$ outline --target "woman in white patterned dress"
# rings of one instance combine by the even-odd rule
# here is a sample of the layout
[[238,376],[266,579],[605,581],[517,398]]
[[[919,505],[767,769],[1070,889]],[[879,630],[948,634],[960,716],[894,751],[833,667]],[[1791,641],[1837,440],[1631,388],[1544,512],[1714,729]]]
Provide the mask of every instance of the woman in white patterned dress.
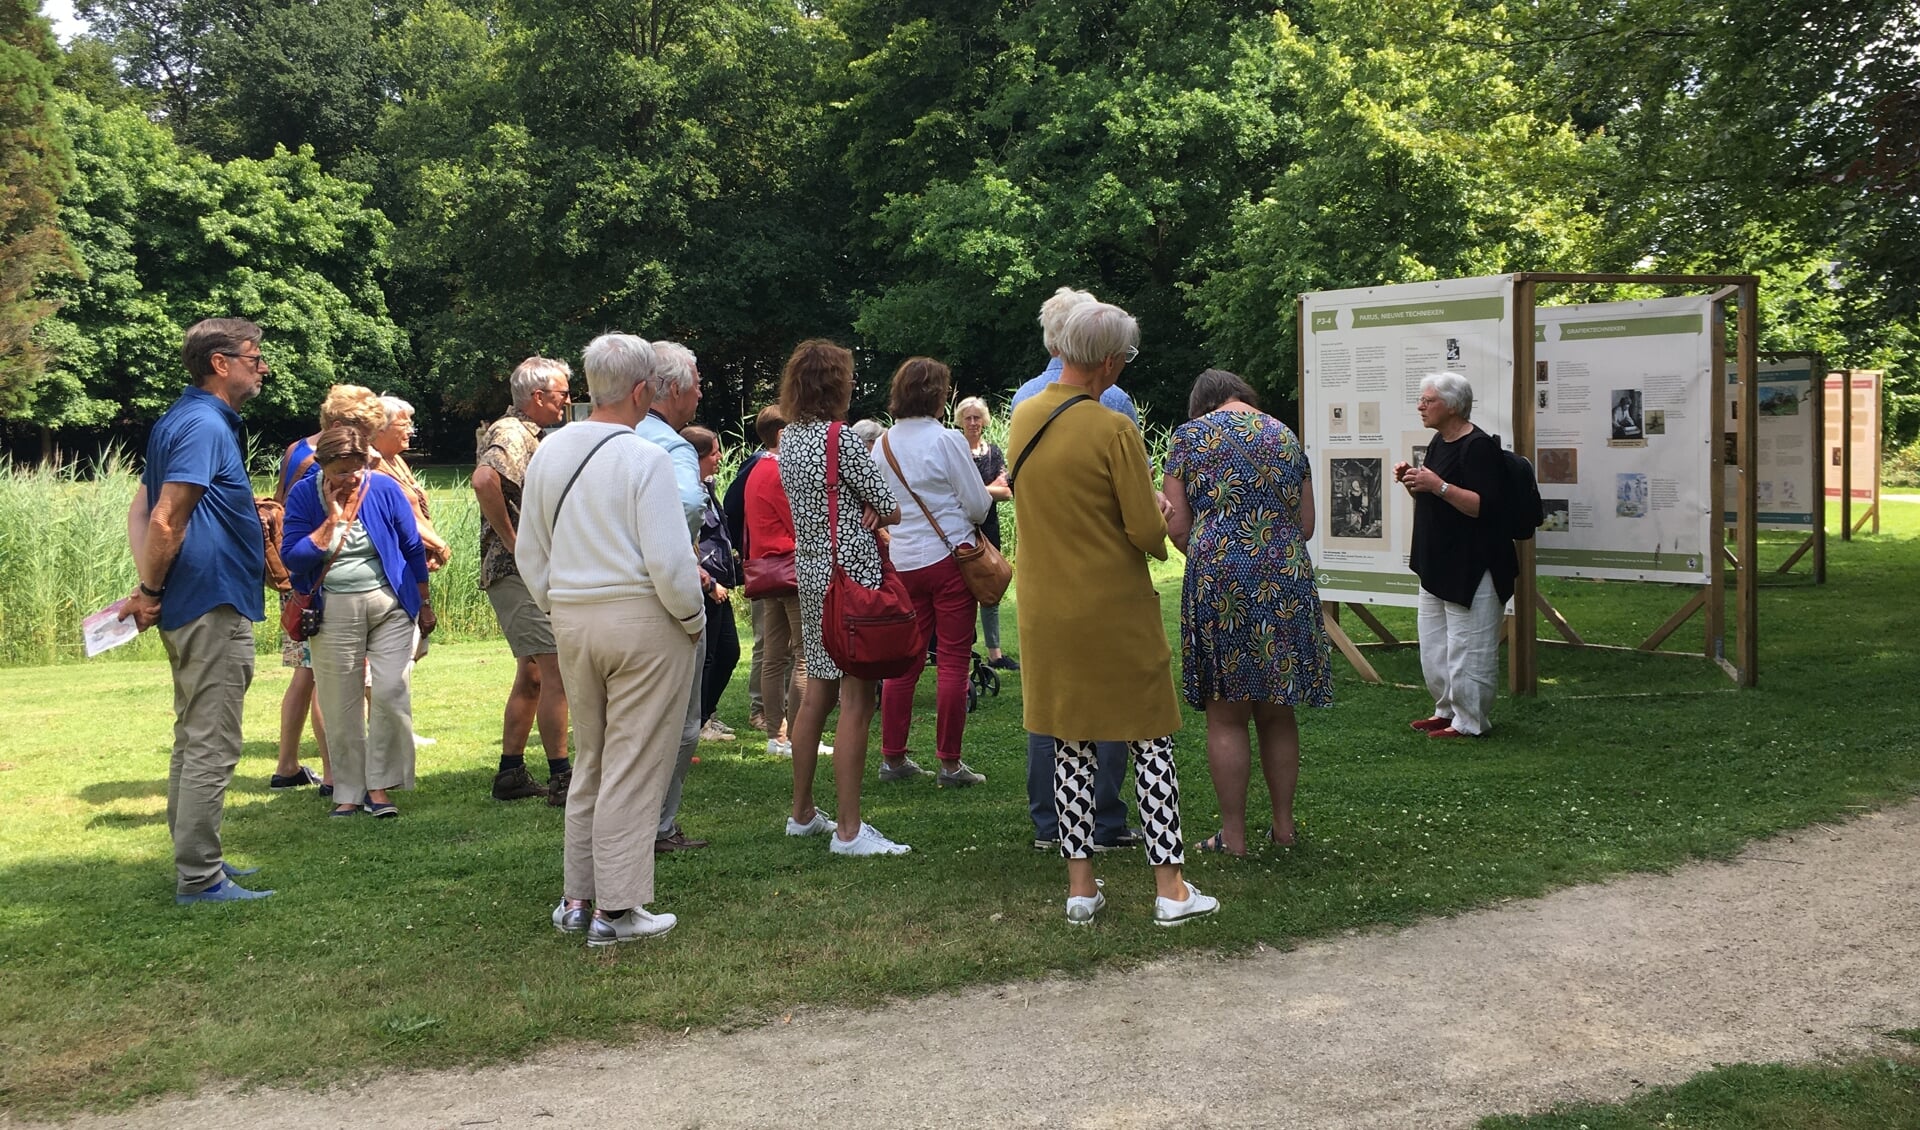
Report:
[[[796,574],[808,677],[803,699],[791,730],[795,796],[786,831],[793,836],[830,833],[833,853],[858,856],[905,854],[911,848],[890,840],[861,820],[861,795],[869,733],[877,699],[877,681],[843,675],[824,647],[822,632],[824,598],[831,575],[825,450],[832,423],[845,420],[853,385],[853,359],[850,351],[825,340],[808,340],[798,345],[786,363],[781,384],[781,410],[788,423],[781,436],[780,474],[794,519]],[[838,564],[855,582],[872,589],[880,586],[881,569],[876,530],[899,520],[900,509],[863,445],[850,427],[835,428],[839,444]],[[813,779],[826,718],[837,700],[841,709],[833,753],[837,812],[833,821],[817,810],[812,797]]]

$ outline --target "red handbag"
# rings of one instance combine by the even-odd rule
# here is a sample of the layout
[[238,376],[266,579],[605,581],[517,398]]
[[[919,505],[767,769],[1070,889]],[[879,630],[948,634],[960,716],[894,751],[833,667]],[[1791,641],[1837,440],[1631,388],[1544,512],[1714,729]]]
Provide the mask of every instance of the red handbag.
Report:
[[926,652],[926,643],[910,597],[882,544],[876,539],[882,574],[879,588],[867,589],[841,568],[838,557],[839,440],[842,423],[830,423],[826,443],[826,487],[828,507],[831,578],[824,598],[822,639],[829,656],[845,675],[877,681],[904,675]]
[[748,557],[744,564],[744,593],[750,599],[763,599],[795,596],[798,592],[793,550],[756,557]]

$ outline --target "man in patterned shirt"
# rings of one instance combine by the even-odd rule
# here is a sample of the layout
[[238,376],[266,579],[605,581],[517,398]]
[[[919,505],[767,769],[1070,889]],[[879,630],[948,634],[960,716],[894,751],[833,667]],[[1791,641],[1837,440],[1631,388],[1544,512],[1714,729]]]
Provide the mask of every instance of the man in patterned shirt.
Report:
[[[484,430],[477,443],[477,466],[470,480],[482,513],[480,586],[486,593],[518,665],[504,714],[502,754],[491,792],[496,800],[515,800],[545,794],[551,806],[564,808],[570,779],[567,701],[558,665],[557,648],[548,618],[534,602],[514,562],[524,474],[539,443],[541,429],[561,424],[569,411],[571,369],[565,362],[535,356],[522,362],[510,377],[511,411]],[[526,770],[524,753],[536,716],[549,767],[549,786],[543,789]]]

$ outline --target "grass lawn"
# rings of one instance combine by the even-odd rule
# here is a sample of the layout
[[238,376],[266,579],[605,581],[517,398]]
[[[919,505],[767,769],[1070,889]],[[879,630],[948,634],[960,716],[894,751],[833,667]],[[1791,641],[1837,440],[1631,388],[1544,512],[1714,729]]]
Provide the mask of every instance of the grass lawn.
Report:
[[[1920,720],[1910,674],[1920,656],[1920,504],[1888,502],[1885,534],[1833,546],[1832,583],[1820,588],[1782,577],[1762,590],[1761,689],[1741,693],[1700,657],[1543,650],[1541,696],[1496,707],[1497,736],[1481,743],[1430,743],[1404,725],[1427,709],[1411,649],[1375,654],[1388,686],[1362,686],[1341,663],[1337,707],[1305,716],[1300,816],[1307,844],[1241,861],[1195,856],[1189,874],[1225,903],[1218,917],[1172,932],[1150,926],[1150,873],[1138,857],[1102,859],[1112,909],[1088,931],[1063,926],[1064,868],[1028,845],[1018,676],[969,721],[966,758],[990,780],[971,791],[936,790],[928,780],[868,788],[870,820],[916,850],[904,859],[846,860],[782,834],[790,770],[748,742],[707,745],[689,781],[682,823],[713,848],[661,860],[657,905],[683,919],[669,939],[601,953],[553,931],[546,916],[559,891],[561,813],[534,802],[500,805],[487,799],[510,660],[499,643],[437,646],[416,676],[416,725],[440,743],[422,753],[419,791],[399,795],[400,821],[329,821],[315,795],[266,792],[284,670],[264,654],[248,707],[247,753],[227,806],[227,853],[280,895],[243,906],[175,908],[164,813],[171,697],[165,663],[137,661],[0,670],[0,1108],[42,1117],[222,1080],[320,1083],[381,1069],[481,1062],[563,1039],[615,1040],[646,1031],[760,1022],[808,1004],[860,1005],[1005,978],[1119,967],[1184,949],[1238,950],[1460,910],[1583,880],[1729,853],[1754,836],[1906,797],[1920,780]],[[1635,644],[1688,595],[1666,586],[1554,582],[1545,588],[1589,641]],[[1190,716],[1178,746],[1189,842],[1216,827],[1201,722]],[[744,731],[744,662],[722,713]],[[1163,572],[1164,609],[1178,623],[1178,565]],[[914,737],[925,751],[932,726],[929,676]],[[1668,645],[1699,650],[1697,620]],[[1782,561],[1792,543],[1769,536],[1762,556]],[[1388,624],[1410,638],[1411,613],[1392,613]]]
[[[1658,1088],[1622,1104],[1565,1106],[1540,1115],[1491,1117],[1480,1122],[1481,1130],[1644,1130],[1663,1127],[1678,1130],[1883,1130],[1920,1127],[1920,1055],[1904,1054],[1837,1066],[1737,1065],[1716,1068],[1675,1087]],[[1920,1042],[1912,1031],[1889,1033],[1912,1042]]]

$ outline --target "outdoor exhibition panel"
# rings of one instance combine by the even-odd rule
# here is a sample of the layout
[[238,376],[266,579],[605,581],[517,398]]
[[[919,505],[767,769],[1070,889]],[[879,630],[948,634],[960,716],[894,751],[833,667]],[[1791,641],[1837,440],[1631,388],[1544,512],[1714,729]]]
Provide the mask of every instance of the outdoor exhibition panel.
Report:
[[1719,543],[1710,484],[1721,434],[1714,417],[1713,299],[1705,296],[1536,308],[1533,385],[1535,467],[1547,519],[1534,538],[1538,575],[1703,584],[1710,582]]
[[1408,567],[1414,502],[1404,489],[1391,489],[1395,462],[1421,463],[1431,431],[1422,426],[1417,409],[1422,376],[1437,372],[1459,373],[1469,381],[1474,393],[1472,420],[1489,433],[1508,436],[1512,402],[1512,277],[1497,276],[1314,293],[1301,296],[1301,437],[1310,461],[1318,519],[1311,547],[1322,601],[1415,607],[1419,583]]
[[[1820,467],[1819,404],[1813,399],[1817,376],[1822,375],[1817,357],[1810,355],[1760,358],[1757,373],[1759,407],[1756,419],[1755,482],[1759,528],[1765,530],[1811,531],[1822,519]],[[1736,436],[1737,403],[1729,396],[1722,428],[1728,497],[1737,489]],[[1738,383],[1737,366],[1727,366],[1726,377],[1730,392]],[[1724,523],[1731,525],[1738,519],[1735,507],[1725,506]]]
[[[1829,373],[1825,381],[1825,497],[1842,502],[1842,537],[1849,538],[1870,520],[1877,534],[1881,449],[1880,392],[1881,374],[1876,371],[1847,370]],[[1857,522],[1852,516],[1856,504],[1865,508]]]

